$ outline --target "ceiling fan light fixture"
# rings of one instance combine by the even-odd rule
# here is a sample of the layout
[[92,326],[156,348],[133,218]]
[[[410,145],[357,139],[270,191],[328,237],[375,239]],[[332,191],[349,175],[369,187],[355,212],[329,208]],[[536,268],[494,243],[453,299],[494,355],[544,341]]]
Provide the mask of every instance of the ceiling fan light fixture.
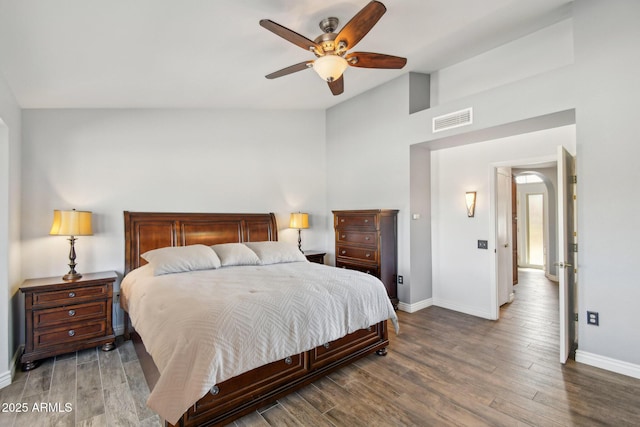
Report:
[[347,61],[343,57],[336,55],[326,55],[316,59],[313,64],[313,68],[322,79],[328,82],[334,81],[341,77],[348,65]]

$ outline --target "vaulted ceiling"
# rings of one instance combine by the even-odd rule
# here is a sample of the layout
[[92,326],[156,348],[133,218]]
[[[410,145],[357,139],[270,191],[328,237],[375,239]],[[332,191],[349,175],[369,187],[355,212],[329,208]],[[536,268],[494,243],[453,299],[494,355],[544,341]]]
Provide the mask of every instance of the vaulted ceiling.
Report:
[[322,33],[317,23],[332,15],[340,19],[339,28],[367,4],[366,0],[0,0],[0,71],[22,108],[244,108],[325,109],[408,72],[431,73],[570,16],[572,2],[564,0],[382,0],[388,11],[354,50],[384,53],[407,57],[407,65],[401,70],[350,68],[344,73],[345,89],[343,95],[333,96],[325,83],[311,69],[268,81],[265,75],[314,56],[259,26],[259,19],[268,18],[311,39]]

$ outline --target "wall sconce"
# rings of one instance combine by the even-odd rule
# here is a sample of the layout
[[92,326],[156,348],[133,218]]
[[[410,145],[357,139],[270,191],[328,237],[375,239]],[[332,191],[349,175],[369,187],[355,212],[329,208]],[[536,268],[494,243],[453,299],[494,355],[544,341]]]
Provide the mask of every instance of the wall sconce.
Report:
[[467,213],[468,217],[474,217],[476,201],[476,192],[474,191],[472,192],[466,192],[465,198],[466,202]]
[[300,252],[304,253],[301,248],[301,229],[305,229],[309,228],[308,215],[307,213],[303,213],[297,212],[299,213],[291,213],[290,217],[290,221],[289,228],[298,229],[298,245]]
[[92,235],[92,213],[89,211],[77,211],[74,209],[69,211],[54,210],[54,215],[53,222],[49,235],[56,235],[69,236],[70,245],[69,260],[69,264],[70,270],[62,279],[67,281],[76,280],[83,276],[75,271],[76,264],[75,262],[76,256],[74,244],[77,239],[75,236],[83,236]]

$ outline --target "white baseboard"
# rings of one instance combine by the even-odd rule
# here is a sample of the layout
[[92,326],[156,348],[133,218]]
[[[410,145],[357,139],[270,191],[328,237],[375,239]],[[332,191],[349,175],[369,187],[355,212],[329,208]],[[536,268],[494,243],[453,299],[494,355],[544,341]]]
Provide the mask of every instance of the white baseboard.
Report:
[[6,371],[7,372],[0,373],[0,389],[5,387],[11,384],[12,380],[15,375],[16,368],[19,359],[22,354],[24,346],[20,345],[14,354],[10,362],[10,370]]
[[577,349],[575,358],[576,362],[583,363],[592,366],[610,371],[635,378],[640,379],[640,365],[634,364],[600,355],[582,351]]
[[1,389],[10,385],[12,381],[12,374],[11,369],[7,371],[2,373],[0,373],[0,389]]
[[398,304],[398,309],[405,312],[412,313],[428,307],[434,304],[432,298],[428,298],[430,299],[423,300],[416,303],[411,304],[400,302]]
[[466,314],[491,320],[495,320],[491,313],[479,310],[473,307],[470,307],[447,301],[439,299],[433,299],[433,305],[447,309],[459,312]]

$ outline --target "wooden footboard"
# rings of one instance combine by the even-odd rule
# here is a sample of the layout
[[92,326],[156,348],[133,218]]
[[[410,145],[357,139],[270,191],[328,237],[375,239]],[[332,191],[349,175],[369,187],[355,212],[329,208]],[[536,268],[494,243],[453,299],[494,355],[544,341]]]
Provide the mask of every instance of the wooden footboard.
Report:
[[[313,349],[263,366],[223,382],[213,387],[211,391],[195,403],[182,417],[176,425],[181,427],[225,425],[259,408],[275,401],[279,398],[312,382],[347,364],[374,352],[384,355],[389,343],[388,339],[387,322],[384,321]],[[158,371],[139,337],[136,333],[132,333],[132,338],[149,387],[152,390],[159,377]]]

